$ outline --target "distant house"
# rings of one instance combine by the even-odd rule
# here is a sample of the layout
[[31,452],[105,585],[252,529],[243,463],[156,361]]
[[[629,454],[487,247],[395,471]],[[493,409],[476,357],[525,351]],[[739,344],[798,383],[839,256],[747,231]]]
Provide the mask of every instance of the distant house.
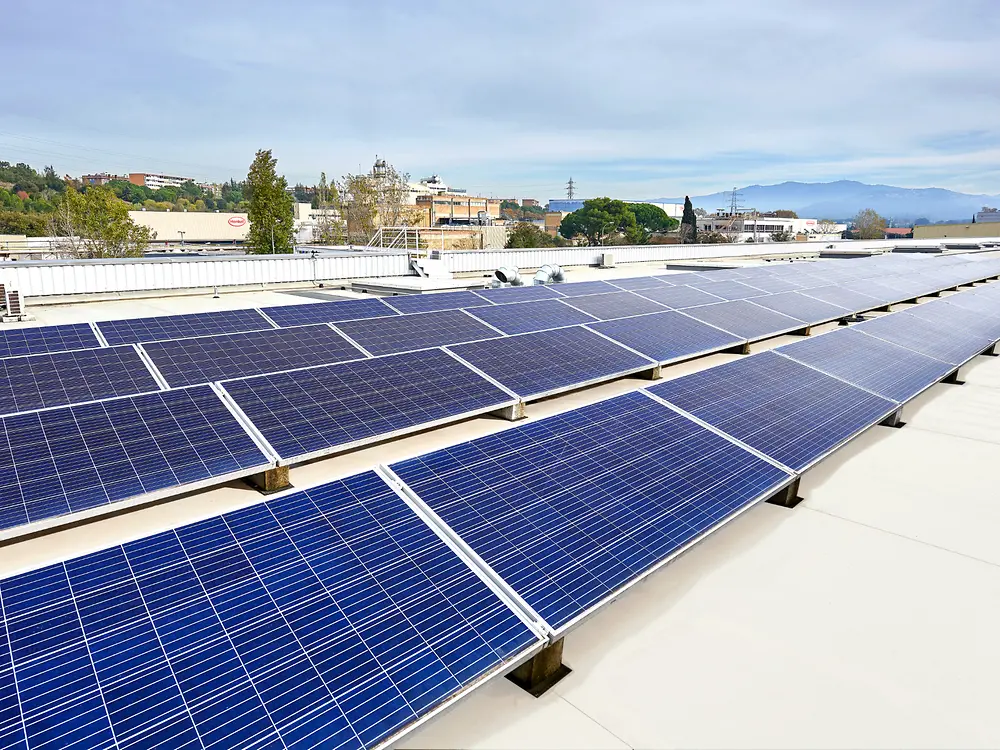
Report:
[[913,238],[913,227],[888,227],[884,230],[885,234],[885,239],[896,239]]

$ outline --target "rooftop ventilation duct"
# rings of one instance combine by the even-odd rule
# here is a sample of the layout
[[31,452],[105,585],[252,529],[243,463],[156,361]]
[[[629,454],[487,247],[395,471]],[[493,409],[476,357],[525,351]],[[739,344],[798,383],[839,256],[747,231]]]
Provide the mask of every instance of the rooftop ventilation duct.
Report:
[[508,283],[513,286],[520,286],[524,284],[524,281],[520,274],[519,270],[515,267],[499,267],[494,273],[497,279],[503,283]]
[[534,284],[538,285],[542,285],[554,282],[560,282],[564,281],[564,275],[560,266],[553,264],[547,264],[540,267],[533,277]]

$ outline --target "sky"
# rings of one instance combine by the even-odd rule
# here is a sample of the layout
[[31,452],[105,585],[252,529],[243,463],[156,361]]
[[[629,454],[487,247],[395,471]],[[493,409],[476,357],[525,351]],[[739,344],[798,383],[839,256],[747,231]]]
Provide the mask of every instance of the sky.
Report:
[[521,4],[395,0],[210,3],[47,0],[6,4],[2,16],[5,64],[0,67],[0,160],[54,165],[59,172],[166,172],[212,182],[244,177],[257,149],[270,147],[289,183],[315,184],[322,170],[329,176],[368,170],[377,154],[416,180],[436,172],[447,184],[490,196],[559,198],[572,176],[579,196],[609,195],[632,199],[695,195],[754,184],[845,179],[912,187],[940,187],[972,193],[1000,194],[1000,4],[995,0],[786,2],[546,0]]

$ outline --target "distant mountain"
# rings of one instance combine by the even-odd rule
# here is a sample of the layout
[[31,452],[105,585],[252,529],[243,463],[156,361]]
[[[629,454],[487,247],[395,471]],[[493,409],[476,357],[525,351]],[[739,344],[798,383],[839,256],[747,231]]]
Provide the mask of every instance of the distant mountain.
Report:
[[[973,215],[985,205],[996,206],[1000,201],[999,195],[973,195],[937,188],[912,189],[883,185],[872,185],[854,181],[842,180],[828,183],[785,182],[775,185],[754,185],[738,189],[743,207],[767,211],[786,209],[794,210],[801,217],[847,220],[865,208],[872,208],[899,226],[918,218],[922,218],[932,221],[962,220],[971,221]],[[727,191],[699,196],[691,196],[693,205],[711,212],[730,204],[730,196]],[[652,199],[658,202],[684,202],[682,197]]]

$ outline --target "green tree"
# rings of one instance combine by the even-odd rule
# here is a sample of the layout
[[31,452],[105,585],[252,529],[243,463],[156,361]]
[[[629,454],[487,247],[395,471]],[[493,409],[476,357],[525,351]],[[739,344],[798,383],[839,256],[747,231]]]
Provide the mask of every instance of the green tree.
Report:
[[84,194],[68,187],[57,205],[51,223],[52,234],[63,238],[63,244],[78,257],[89,258],[108,258],[141,257],[152,238],[150,228],[135,224],[129,215],[129,205],[117,198],[107,186],[90,187]]
[[884,239],[885,235],[885,229],[887,224],[886,220],[873,209],[868,208],[860,211],[853,219],[851,232],[855,239],[863,239],[867,240],[876,239]]
[[773,212],[773,216],[780,218],[798,219],[799,218],[796,212],[792,210],[777,210]]
[[515,225],[508,237],[505,248],[532,248],[565,246],[566,242],[560,236],[553,237],[532,223],[520,222]]
[[604,197],[585,201],[583,207],[564,217],[560,225],[560,234],[569,239],[583,236],[589,245],[600,246],[622,241],[633,244],[641,242],[643,238],[642,233],[636,222],[636,217],[628,205],[622,201]]
[[697,217],[694,211],[690,198],[686,195],[685,199],[683,213],[680,225],[681,241],[685,244],[692,244],[697,242]]
[[36,237],[47,236],[49,232],[49,218],[48,214],[20,211],[0,210],[0,235],[4,234],[23,235],[30,237]]
[[782,230],[771,233],[770,238],[772,242],[790,242],[793,238],[793,234],[789,231],[785,230]]
[[645,203],[634,203],[629,205],[629,209],[635,214],[637,226],[647,233],[659,233],[675,230],[679,224],[678,220],[668,216],[660,207]]
[[249,216],[250,226],[247,236],[247,242],[252,253],[293,253],[293,196],[287,192],[287,183],[284,177],[276,174],[277,159],[273,158],[270,150],[259,150],[250,168],[246,183],[249,201]]

